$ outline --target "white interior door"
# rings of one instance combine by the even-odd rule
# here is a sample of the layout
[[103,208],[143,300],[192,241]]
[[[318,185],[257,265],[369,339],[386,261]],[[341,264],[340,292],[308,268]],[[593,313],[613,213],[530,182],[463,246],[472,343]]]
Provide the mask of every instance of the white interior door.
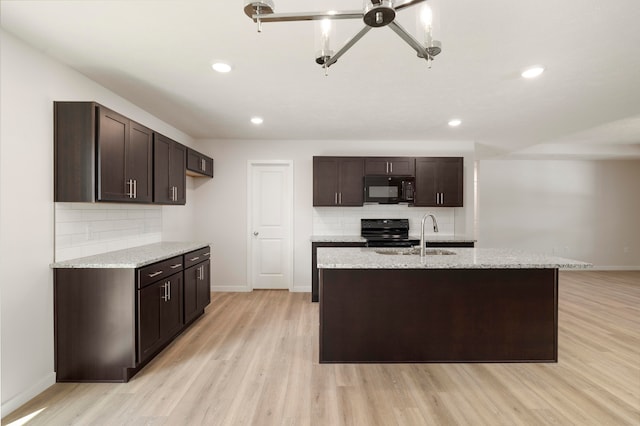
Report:
[[249,211],[249,251],[250,255],[248,270],[251,285],[253,289],[290,289],[292,280],[292,259],[293,183],[292,162],[249,162],[249,181],[250,185],[248,205]]

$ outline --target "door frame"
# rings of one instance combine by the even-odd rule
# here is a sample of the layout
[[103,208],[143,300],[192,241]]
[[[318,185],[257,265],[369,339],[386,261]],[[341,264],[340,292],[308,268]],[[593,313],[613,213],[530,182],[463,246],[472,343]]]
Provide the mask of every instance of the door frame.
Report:
[[248,291],[253,291],[254,287],[253,274],[253,242],[255,241],[252,237],[252,212],[253,204],[252,202],[254,189],[252,176],[253,166],[267,166],[271,165],[278,166],[287,166],[288,188],[290,194],[287,207],[291,221],[289,232],[289,252],[287,256],[289,257],[288,274],[289,280],[287,288],[290,292],[293,291],[294,283],[293,273],[294,269],[294,225],[294,180],[294,164],[293,160],[247,160],[247,214],[246,227],[247,249],[247,285]]

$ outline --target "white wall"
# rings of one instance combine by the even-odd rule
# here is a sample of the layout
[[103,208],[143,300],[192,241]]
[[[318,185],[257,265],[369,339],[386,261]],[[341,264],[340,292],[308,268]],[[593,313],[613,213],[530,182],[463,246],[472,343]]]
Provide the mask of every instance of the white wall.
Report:
[[[180,142],[193,145],[192,139],[80,74],[34,50],[4,31],[0,30],[0,217],[1,325],[1,365],[2,413],[7,414],[53,383],[55,379],[53,360],[53,288],[52,271],[48,266],[54,259],[53,145],[53,100],[75,100],[96,101]],[[179,236],[172,224],[182,219],[186,238],[192,237],[193,215],[189,201],[188,207],[162,207],[171,222],[163,227],[170,236]]]
[[474,166],[473,143],[446,143],[415,141],[240,141],[200,140],[195,148],[215,158],[215,178],[201,186],[196,194],[197,206],[196,219],[201,237],[212,242],[212,288],[219,291],[244,291],[249,288],[246,269],[247,255],[247,164],[248,160],[294,160],[294,291],[310,291],[311,279],[311,247],[310,238],[313,232],[312,183],[312,157],[317,155],[360,156],[368,155],[375,156],[393,155],[398,156],[465,156],[464,182],[465,188],[465,208],[455,208],[456,231],[462,234],[473,233],[473,170]]
[[640,269],[640,189],[640,160],[591,161],[561,160],[484,160],[479,162],[479,224],[478,247],[508,247],[537,251],[590,262],[598,269]]

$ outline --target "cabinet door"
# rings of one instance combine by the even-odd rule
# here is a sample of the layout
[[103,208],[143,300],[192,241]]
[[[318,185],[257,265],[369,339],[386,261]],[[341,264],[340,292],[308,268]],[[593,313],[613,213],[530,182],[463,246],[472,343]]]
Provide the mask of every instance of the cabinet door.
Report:
[[362,158],[344,158],[339,161],[339,195],[338,200],[340,206],[362,206],[364,201],[364,184],[363,180],[364,174],[364,162]]
[[338,187],[339,165],[339,160],[335,157],[313,157],[313,206],[335,206],[338,202]]
[[198,285],[198,264],[184,270],[184,323],[190,322],[197,314],[199,312],[197,303]]
[[175,188],[175,193],[174,204],[180,204],[182,205],[186,204],[186,154],[187,150],[185,146],[174,141],[171,152],[170,159],[170,186]]
[[126,161],[126,180],[132,179],[134,182],[134,197],[128,201],[143,202],[152,202],[153,196],[153,172],[152,168],[153,162],[153,131],[135,122],[130,122],[130,136],[125,159]]
[[97,141],[98,145],[98,201],[124,201],[130,199],[126,194],[129,189],[125,183],[126,169],[125,161],[130,134],[130,121],[126,118],[103,107],[99,108],[98,135]]
[[442,158],[439,163],[438,175],[440,196],[440,201],[439,205],[445,207],[459,207],[463,206],[463,158],[451,157],[453,158]]
[[411,157],[395,157],[393,158],[389,158],[390,166],[390,173],[388,174],[399,176],[415,176],[415,158]]
[[210,297],[211,293],[210,288],[210,261],[208,260],[199,265],[201,269],[199,279],[197,283],[197,310],[200,311],[204,309],[210,302]]
[[154,172],[153,176],[154,186],[154,195],[153,199],[155,203],[168,204],[186,204],[186,147],[158,133],[154,133],[154,150],[153,154],[154,162]]
[[153,153],[154,161],[154,196],[153,201],[156,203],[171,204],[173,195],[170,183],[170,162],[172,143],[170,139],[156,133],[154,136],[154,149]]
[[385,175],[408,176],[413,176],[415,172],[415,159],[412,157],[369,157],[365,159],[365,175]]
[[183,292],[183,282],[182,271],[162,281],[164,288],[160,306],[160,330],[162,343],[166,342],[180,330],[183,324],[183,300],[182,296]]
[[138,291],[138,357],[140,362],[152,355],[160,343],[161,338],[160,323],[160,305],[164,292],[164,280],[150,285]]
[[437,206],[438,200],[438,184],[437,180],[438,160],[437,158],[417,158],[415,161],[415,184],[414,205],[419,206],[432,207]]
[[389,174],[389,163],[387,157],[381,157],[377,158],[365,158],[365,175],[385,175]]

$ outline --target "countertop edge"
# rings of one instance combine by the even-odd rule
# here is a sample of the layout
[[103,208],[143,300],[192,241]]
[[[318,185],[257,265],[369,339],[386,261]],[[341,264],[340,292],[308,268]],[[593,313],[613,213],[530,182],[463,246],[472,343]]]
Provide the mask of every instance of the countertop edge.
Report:
[[[208,242],[162,242],[109,252],[96,255],[56,262],[49,265],[51,269],[122,269],[133,269],[138,268],[179,255],[204,248],[213,245]],[[134,258],[131,260],[119,260],[128,257]]]

